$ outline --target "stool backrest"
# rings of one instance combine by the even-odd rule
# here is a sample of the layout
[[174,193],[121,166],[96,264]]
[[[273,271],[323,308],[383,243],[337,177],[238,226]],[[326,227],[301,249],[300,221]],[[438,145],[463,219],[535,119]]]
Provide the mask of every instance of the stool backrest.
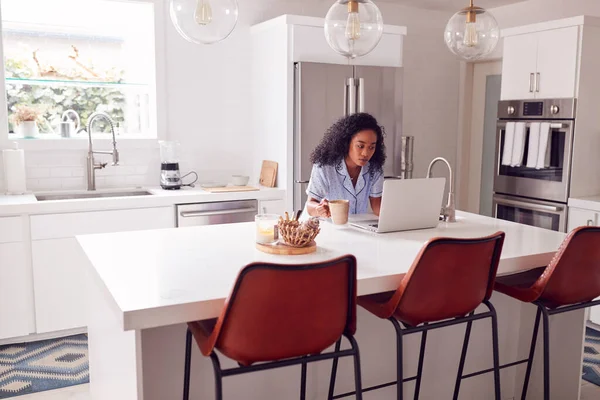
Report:
[[477,308],[484,300],[488,300],[491,296],[505,236],[504,232],[498,232],[490,236],[482,238],[438,238],[430,240],[422,249],[409,271],[403,279],[400,286],[394,295],[397,306],[395,314],[403,321],[414,326],[424,322],[431,322],[465,315]]
[[540,298],[554,306],[558,306],[590,301],[600,296],[600,227],[585,227],[575,229],[568,234],[552,260],[543,273],[534,284],[533,289],[542,294]]
[[353,335],[356,329],[356,260],[354,256],[348,255],[343,257],[321,263],[300,265],[285,265],[265,263],[256,263],[246,266],[240,273],[222,314],[217,322],[216,329],[220,329],[217,339],[217,347],[226,349],[226,353],[246,365],[256,362],[269,361],[312,354],[318,354],[334,343],[345,333]]

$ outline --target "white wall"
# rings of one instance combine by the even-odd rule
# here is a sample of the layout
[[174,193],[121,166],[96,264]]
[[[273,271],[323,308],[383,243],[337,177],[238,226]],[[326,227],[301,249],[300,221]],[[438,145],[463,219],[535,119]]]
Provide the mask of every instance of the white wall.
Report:
[[[233,173],[251,173],[259,161],[253,158],[253,133],[251,129],[251,43],[249,26],[286,13],[323,17],[333,1],[239,0],[240,18],[237,28],[228,39],[215,45],[203,46],[187,43],[174,29],[168,15],[168,0],[153,0],[164,14],[162,31],[165,53],[156,55],[164,58],[165,70],[156,72],[165,77],[166,99],[159,99],[159,115],[164,119],[168,138],[181,141],[183,150],[182,161],[182,173],[192,168],[199,172],[201,180],[226,179]],[[416,136],[414,177],[424,176],[429,161],[437,156],[445,156],[455,166],[456,157],[459,74],[459,61],[450,54],[443,41],[443,30],[451,13],[416,9],[387,4],[379,4],[386,24],[408,26],[404,55],[405,64],[404,113],[403,133]],[[158,175],[136,173],[137,178],[125,178],[126,182],[133,184],[158,185]],[[136,163],[146,164],[157,163],[157,152],[155,148],[147,150],[147,157],[136,156]],[[43,188],[31,181],[33,191]],[[113,173],[120,174],[124,171],[115,168]],[[74,156],[86,153],[79,149]],[[48,181],[43,189],[52,188]],[[445,175],[442,168],[436,175]],[[83,162],[72,167],[84,167]],[[115,184],[124,180],[112,179]],[[254,182],[258,181],[258,176],[252,176]],[[152,171],[158,170],[150,165]]]
[[491,9],[501,28],[506,28],[559,19],[583,15],[600,16],[600,1],[596,0],[530,0],[528,1]]

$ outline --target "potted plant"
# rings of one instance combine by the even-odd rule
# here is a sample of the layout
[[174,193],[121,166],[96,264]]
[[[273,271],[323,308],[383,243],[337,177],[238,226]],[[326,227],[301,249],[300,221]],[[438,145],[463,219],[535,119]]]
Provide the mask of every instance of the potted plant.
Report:
[[13,112],[11,115],[11,119],[15,127],[15,132],[21,136],[27,138],[38,137],[39,132],[37,123],[42,113],[38,108],[32,106],[20,104],[14,107]]

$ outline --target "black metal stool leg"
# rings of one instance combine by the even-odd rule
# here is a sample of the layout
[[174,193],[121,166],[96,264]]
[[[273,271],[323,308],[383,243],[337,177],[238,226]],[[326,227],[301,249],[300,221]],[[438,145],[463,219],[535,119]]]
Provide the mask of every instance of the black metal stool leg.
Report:
[[220,364],[218,357],[214,351],[210,355],[210,356],[215,374],[215,400],[223,400],[222,387],[222,376]]
[[543,321],[543,332],[544,366],[544,400],[549,400],[550,396],[550,363],[549,361],[550,355],[549,346],[550,348],[549,333],[549,314],[546,308],[542,305],[538,305],[538,306],[542,313]]
[[424,330],[422,333],[420,349],[418,365],[415,385],[414,400],[418,400],[420,391],[421,382],[425,351],[427,335],[427,330]]
[[531,372],[535,351],[540,320],[541,314],[541,310],[538,305],[538,308],[534,324],[534,327],[532,339],[527,366],[523,388],[521,400],[525,400],[526,398]]
[[[470,338],[471,331],[472,325],[472,321],[469,321],[466,328],[461,355],[458,372],[456,380],[454,393],[453,398],[454,400],[458,399],[459,392],[464,369],[464,365],[466,360],[468,345]],[[475,312],[471,312],[468,316],[473,316]]]
[[397,400],[403,400],[403,338],[403,334],[402,329],[399,323],[395,318],[392,317],[389,319],[392,323],[396,331],[397,341],[397,396]]
[[185,361],[184,374],[183,400],[189,400],[190,378],[191,360],[191,356],[192,334],[188,328],[186,335]]
[[353,336],[347,336],[351,344],[352,348],[355,352],[353,359],[354,359],[354,363],[355,381],[356,400],[362,400],[362,382],[360,364],[360,360],[359,349],[356,341]]
[[[332,365],[332,370],[330,378],[329,392],[328,396],[328,400],[332,400],[332,399],[334,395],[336,378],[338,361],[338,357],[334,357]],[[335,351],[335,352],[339,352],[341,347],[341,342],[342,338],[341,338],[336,342]]]
[[501,400],[500,368],[499,357],[499,346],[498,331],[497,314],[495,309],[492,304],[488,300],[485,303],[491,311],[492,327],[493,349],[493,358],[494,378],[495,400]]
[[308,363],[304,362],[301,365],[301,397],[300,395],[301,400],[305,400],[306,398],[306,382],[307,368],[307,364]]

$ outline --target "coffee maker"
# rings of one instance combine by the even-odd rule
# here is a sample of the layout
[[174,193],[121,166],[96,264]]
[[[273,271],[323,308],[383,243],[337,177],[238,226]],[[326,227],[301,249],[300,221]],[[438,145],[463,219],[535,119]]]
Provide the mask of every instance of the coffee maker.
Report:
[[[179,163],[179,152],[180,146],[179,142],[173,141],[160,141],[161,171],[160,183],[162,188],[166,190],[178,190],[183,186],[188,186],[193,187],[195,182],[198,180],[198,175],[193,171],[187,174],[182,177],[180,172]],[[192,174],[196,175],[196,178],[193,183],[183,184],[182,179]]]

